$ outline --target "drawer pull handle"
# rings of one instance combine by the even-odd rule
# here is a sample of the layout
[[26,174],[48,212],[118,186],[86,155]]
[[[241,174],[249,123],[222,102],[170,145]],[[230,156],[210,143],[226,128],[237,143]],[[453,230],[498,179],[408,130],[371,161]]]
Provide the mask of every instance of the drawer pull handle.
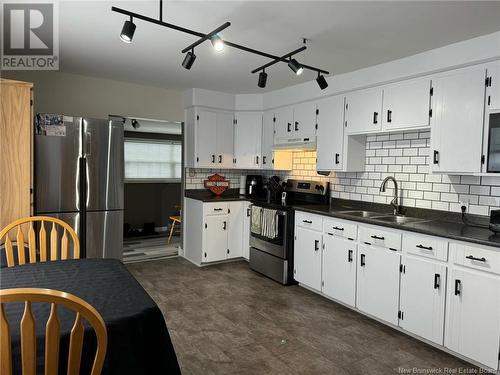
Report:
[[364,267],[366,263],[365,260],[365,254],[361,254],[360,263],[361,267]]
[[466,257],[466,258],[474,261],[485,262],[486,262],[486,258],[482,257],[483,258],[477,258],[471,255],[467,256]]
[[315,240],[315,245],[314,250],[317,251],[319,250],[319,240]]
[[348,250],[348,262],[353,262],[353,250]]
[[382,236],[372,235],[371,238],[379,240],[385,240],[385,237]]
[[440,274],[436,273],[434,279],[434,289],[439,289],[440,287]]
[[333,236],[334,234],[330,232],[327,232],[328,235]]
[[212,210],[217,211],[221,211],[224,209],[220,208],[215,208]]
[[335,226],[331,228],[335,229],[333,230],[344,231],[344,228],[339,227]]
[[455,289],[454,293],[456,296],[461,294],[461,281],[457,279],[455,281]]
[[420,244],[418,245],[416,245],[416,247],[421,249],[428,250],[433,250],[433,248],[431,246],[427,247]]
[[312,224],[312,221],[308,220],[303,220],[302,219],[303,223]]

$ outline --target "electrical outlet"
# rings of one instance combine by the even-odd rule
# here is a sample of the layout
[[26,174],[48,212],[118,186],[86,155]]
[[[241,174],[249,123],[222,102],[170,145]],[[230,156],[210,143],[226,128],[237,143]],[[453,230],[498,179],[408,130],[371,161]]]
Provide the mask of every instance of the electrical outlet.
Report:
[[459,201],[459,203],[461,207],[465,207],[465,212],[469,212],[469,203],[470,203],[468,199],[464,199],[466,200]]

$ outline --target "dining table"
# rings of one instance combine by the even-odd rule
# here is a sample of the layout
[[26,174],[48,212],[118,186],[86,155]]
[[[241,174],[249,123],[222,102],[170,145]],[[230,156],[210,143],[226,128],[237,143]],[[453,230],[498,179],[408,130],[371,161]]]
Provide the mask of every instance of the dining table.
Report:
[[[44,262],[20,265],[0,269],[0,288],[48,288],[70,293],[81,298],[93,306],[101,315],[106,325],[108,340],[106,355],[102,371],[102,375],[153,374],[180,374],[177,358],[166,324],[163,314],[155,302],[127,269],[121,261],[114,259],[76,259]],[[24,309],[23,303],[4,304],[6,316],[10,324],[13,366],[13,374],[21,373],[21,357],[19,325]],[[33,303],[32,308],[36,323],[37,351],[37,374],[44,374],[44,359],[45,326],[50,310],[50,303]],[[59,374],[66,374],[69,336],[75,317],[75,312],[58,308],[61,331],[60,345]],[[85,328],[80,374],[89,374],[94,359],[96,347],[96,336],[88,322]]]

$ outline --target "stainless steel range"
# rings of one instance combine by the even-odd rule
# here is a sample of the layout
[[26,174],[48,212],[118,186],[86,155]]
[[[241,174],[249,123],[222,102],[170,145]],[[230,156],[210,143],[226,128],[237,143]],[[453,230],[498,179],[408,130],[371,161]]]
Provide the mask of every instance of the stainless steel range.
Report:
[[251,209],[250,252],[250,265],[251,269],[267,276],[285,285],[294,284],[293,275],[294,220],[294,207],[301,205],[329,205],[329,187],[328,182],[295,180],[289,179],[285,185],[281,200],[277,202],[254,202]]

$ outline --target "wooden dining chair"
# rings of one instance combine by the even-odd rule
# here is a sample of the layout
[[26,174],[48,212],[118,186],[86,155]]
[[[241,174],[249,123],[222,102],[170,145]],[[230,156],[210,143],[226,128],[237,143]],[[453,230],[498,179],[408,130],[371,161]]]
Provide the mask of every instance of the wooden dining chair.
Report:
[[[6,253],[7,266],[11,267],[16,265],[14,254],[14,250],[13,241],[10,237],[10,231],[14,235],[17,249],[17,264],[21,265],[26,263],[25,245],[25,234],[28,238],[29,258],[29,263],[36,263],[37,259],[37,243],[38,247],[39,259],[42,263],[48,260],[56,260],[60,259],[65,260],[70,257],[69,237],[71,237],[73,245],[73,259],[80,259],[80,248],[78,236],[70,225],[59,219],[46,216],[35,216],[20,219],[13,222],[8,225],[0,231],[0,246],[2,243]],[[47,231],[45,227],[45,223],[51,223],[50,234],[50,243],[48,243]],[[40,227],[38,231],[38,242],[36,239],[35,227],[34,223],[40,223]],[[59,236],[60,228],[62,228],[62,235],[59,241]],[[47,253],[47,245],[49,246],[51,252]],[[27,226],[27,230],[23,230],[23,226]],[[59,254],[59,243],[60,241],[60,257]]]
[[2,334],[0,338],[1,352],[0,374],[5,375],[12,375],[12,354],[10,328],[5,311],[4,304],[25,302],[24,312],[20,325],[21,351],[21,366],[23,375],[36,375],[36,338],[35,321],[32,310],[32,302],[51,303],[50,314],[45,327],[45,354],[44,363],[45,375],[58,374],[58,369],[60,333],[60,324],[57,313],[58,307],[62,306],[76,313],[76,317],[70,333],[67,374],[76,375],[80,373],[80,365],[83,345],[84,331],[83,318],[90,324],[96,333],[97,341],[97,348],[92,367],[91,375],[99,375],[102,369],[107,348],[107,333],[105,323],[98,311],[88,303],[80,298],[71,294],[57,290],[34,288],[17,288],[0,290],[0,327]]

